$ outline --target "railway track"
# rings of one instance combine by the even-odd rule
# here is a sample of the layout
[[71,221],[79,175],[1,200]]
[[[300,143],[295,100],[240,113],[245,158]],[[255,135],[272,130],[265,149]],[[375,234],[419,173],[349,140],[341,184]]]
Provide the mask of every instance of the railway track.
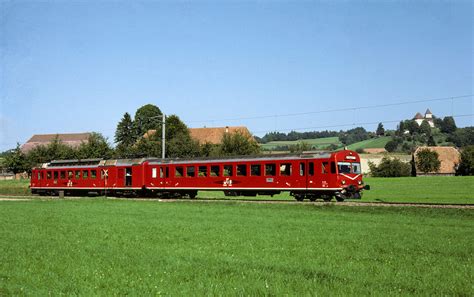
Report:
[[[302,202],[291,200],[259,199],[218,198],[208,198],[184,199],[172,199],[150,198],[129,198],[107,197],[107,199],[120,200],[150,201],[163,202],[182,202],[205,203],[209,203],[213,202],[222,203],[234,202],[243,203],[272,204],[285,204],[304,205],[333,206],[351,206],[355,207],[359,206],[382,207],[411,207],[434,208],[444,208],[467,209],[474,209],[474,204],[456,204],[416,203],[394,202],[378,202],[356,201],[352,201],[338,202],[334,201],[330,202],[317,201],[313,202],[308,201]],[[27,201],[40,200],[61,199],[55,196],[51,197],[25,196],[19,195],[0,195],[0,201]],[[82,199],[85,197],[67,197],[63,199]],[[87,199],[95,199],[91,198],[87,197]]]

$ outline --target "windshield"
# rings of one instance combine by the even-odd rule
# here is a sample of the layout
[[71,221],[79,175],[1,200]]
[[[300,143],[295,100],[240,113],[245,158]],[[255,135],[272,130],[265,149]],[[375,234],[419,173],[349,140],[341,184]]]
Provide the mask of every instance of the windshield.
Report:
[[349,162],[338,162],[338,172],[341,173],[351,173],[351,163]]
[[356,174],[360,174],[361,172],[361,164],[359,163],[352,163],[352,172]]
[[341,173],[349,173],[360,174],[361,172],[361,167],[360,163],[341,162],[338,162],[338,172]]

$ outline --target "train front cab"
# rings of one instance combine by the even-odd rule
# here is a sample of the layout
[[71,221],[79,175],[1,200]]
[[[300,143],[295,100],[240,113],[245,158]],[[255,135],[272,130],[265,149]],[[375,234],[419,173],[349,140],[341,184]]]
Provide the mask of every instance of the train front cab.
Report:
[[361,164],[359,155],[356,152],[348,150],[345,150],[334,153],[334,161],[337,179],[336,183],[336,187],[341,189],[335,192],[335,196],[338,201],[342,201],[345,199],[361,199],[361,194],[364,189],[369,190],[370,186],[364,184],[362,177]]

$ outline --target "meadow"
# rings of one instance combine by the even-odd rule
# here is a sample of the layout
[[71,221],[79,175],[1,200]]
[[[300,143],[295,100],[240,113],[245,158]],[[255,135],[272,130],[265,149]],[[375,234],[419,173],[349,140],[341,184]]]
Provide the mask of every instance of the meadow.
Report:
[[232,202],[223,203],[171,202],[95,199],[56,200],[0,201],[0,295],[262,295],[449,295],[472,296],[474,212],[463,209],[446,209],[322,206],[307,204],[275,205]]

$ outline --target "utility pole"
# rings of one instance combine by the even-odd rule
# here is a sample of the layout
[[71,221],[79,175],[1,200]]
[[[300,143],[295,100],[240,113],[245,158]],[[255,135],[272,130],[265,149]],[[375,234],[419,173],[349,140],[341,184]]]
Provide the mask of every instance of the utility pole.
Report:
[[162,117],[162,159],[165,159],[165,139],[166,141],[165,132],[165,126],[166,116],[163,112]]

